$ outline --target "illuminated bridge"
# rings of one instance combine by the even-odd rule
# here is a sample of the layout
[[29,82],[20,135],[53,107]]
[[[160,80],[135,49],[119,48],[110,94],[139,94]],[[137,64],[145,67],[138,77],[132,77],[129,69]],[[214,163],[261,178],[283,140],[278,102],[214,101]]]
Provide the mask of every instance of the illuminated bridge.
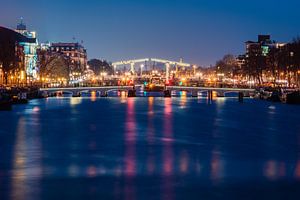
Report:
[[[255,90],[256,89],[238,88],[223,88],[201,87],[195,87],[173,86],[166,86],[167,90],[180,92],[181,91],[185,91],[192,94],[194,96],[198,96],[199,93],[203,93],[216,92],[217,96],[221,97],[226,96],[226,93],[242,93],[246,96],[250,96],[254,94]],[[92,92],[96,92],[101,94],[108,93],[114,91],[124,91],[128,92],[128,91],[133,89],[133,86],[106,86],[104,87],[78,87],[56,88],[41,88],[40,90],[41,92],[45,92],[48,94],[60,92],[72,94],[88,93]],[[135,85],[135,87],[138,91],[143,89],[143,85]]]
[[75,87],[57,88],[40,88],[41,93],[42,92],[46,92],[47,94],[51,94],[59,92],[68,93],[74,95],[76,95],[82,93],[87,93],[96,92],[102,94],[114,91],[127,91],[133,89],[133,87],[131,86],[107,86],[103,87]]
[[181,67],[191,67],[191,64],[187,63],[183,63],[182,60],[178,62],[174,61],[167,60],[154,58],[144,58],[144,59],[126,60],[112,63],[115,71],[118,66],[130,65],[130,70],[133,75],[135,72],[135,67],[134,69],[135,64],[140,63],[145,63],[150,62],[161,63],[165,64],[166,70],[166,80],[169,80],[170,74],[170,66]]
[[198,96],[198,93],[205,93],[212,92],[212,91],[216,92],[218,96],[222,97],[226,96],[226,93],[243,93],[245,97],[246,96],[251,96],[255,93],[255,89],[241,88],[223,88],[205,87],[193,87],[175,86],[167,86],[166,89],[172,91],[185,91],[191,93],[192,93],[193,96]]

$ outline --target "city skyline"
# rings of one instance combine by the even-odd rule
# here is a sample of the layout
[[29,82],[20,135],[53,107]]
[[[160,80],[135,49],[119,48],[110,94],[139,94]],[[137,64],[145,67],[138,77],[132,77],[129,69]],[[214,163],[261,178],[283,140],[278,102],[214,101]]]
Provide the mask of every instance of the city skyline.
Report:
[[0,10],[3,16],[0,22],[4,26],[14,28],[22,16],[29,30],[37,31],[40,42],[49,41],[53,42],[68,41],[72,42],[74,36],[76,41],[84,40],[84,45],[87,49],[89,58],[99,58],[114,61],[146,57],[162,57],[177,60],[181,58],[188,62],[204,66],[212,65],[225,54],[230,53],[237,55],[244,53],[244,42],[250,39],[256,40],[256,34],[271,34],[274,40],[286,42],[299,35],[300,29],[300,23],[296,21],[300,16],[296,10],[300,3],[294,0],[289,1],[289,4],[280,3],[274,4],[269,0],[262,2],[255,0],[249,5],[232,0],[226,2],[198,1],[194,0],[160,1],[155,0],[149,1],[120,1],[116,0],[99,2],[91,0],[88,5],[84,0],[73,3],[65,0],[62,4],[58,1],[37,1],[30,0],[25,2],[17,0],[13,0],[8,3],[2,3]]

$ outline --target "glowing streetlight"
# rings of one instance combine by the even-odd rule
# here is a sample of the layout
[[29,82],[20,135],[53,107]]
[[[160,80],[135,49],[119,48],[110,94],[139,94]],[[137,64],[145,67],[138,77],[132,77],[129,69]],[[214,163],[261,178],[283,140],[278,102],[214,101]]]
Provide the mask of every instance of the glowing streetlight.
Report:
[[144,64],[141,64],[140,67],[140,74],[142,77],[142,73],[144,66]]
[[197,67],[196,65],[193,65],[194,74],[195,76]]

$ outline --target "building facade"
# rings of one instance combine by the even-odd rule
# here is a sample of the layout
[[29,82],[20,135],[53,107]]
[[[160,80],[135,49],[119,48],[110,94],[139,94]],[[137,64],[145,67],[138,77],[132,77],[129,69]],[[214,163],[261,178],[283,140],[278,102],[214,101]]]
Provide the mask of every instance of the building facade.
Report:
[[24,24],[22,18],[21,21],[17,26],[17,28],[15,31],[21,34],[27,38],[30,39],[25,42],[20,42],[20,45],[23,46],[24,50],[25,60],[25,70],[27,79],[27,83],[28,82],[36,81],[38,77],[37,71],[38,73],[37,64],[37,55],[38,41],[36,37],[36,32],[32,31],[28,31],[25,24]]
[[66,56],[70,59],[70,72],[73,73],[82,73],[86,70],[87,66],[87,54],[86,50],[81,44],[77,43],[52,43],[50,47],[50,52],[55,53],[61,53]]
[[28,38],[21,34],[13,30],[0,26],[0,84],[12,84],[10,85],[19,84],[26,84],[27,82],[26,74],[25,55],[24,43],[29,43],[34,42],[32,38]]

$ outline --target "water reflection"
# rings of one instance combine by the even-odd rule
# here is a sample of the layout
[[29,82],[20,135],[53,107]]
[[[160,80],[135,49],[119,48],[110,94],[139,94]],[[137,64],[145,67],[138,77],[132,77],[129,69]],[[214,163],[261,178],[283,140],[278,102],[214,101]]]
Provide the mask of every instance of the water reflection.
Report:
[[154,97],[149,97],[148,100],[148,114],[147,133],[148,150],[147,163],[147,171],[149,175],[153,174],[155,170],[155,150],[153,144],[154,146],[155,136],[154,117],[154,107],[153,109],[154,101]]
[[82,102],[82,98],[80,98],[76,97],[78,98],[70,98],[70,104],[71,106],[75,106],[81,104]]
[[180,91],[180,98],[181,96],[180,100],[181,98],[180,104],[180,108],[184,109],[185,107],[186,109],[187,99],[187,92],[186,91],[182,91],[181,93]]
[[296,163],[295,172],[294,170],[294,175],[296,179],[300,180],[300,160]]
[[224,176],[224,162],[220,157],[220,152],[216,150],[213,150],[212,154],[211,165],[211,179],[214,184],[216,184],[220,183],[220,182]]
[[[38,136],[39,132],[39,127],[35,125],[38,124],[39,117],[32,116],[32,122],[29,126],[30,128],[34,127],[36,131],[28,131],[28,122],[22,117],[19,119],[17,129],[16,135],[16,139],[14,151],[13,163],[11,189],[11,198],[16,200],[21,199],[30,199],[34,196],[34,199],[38,199],[39,193],[39,182],[42,175],[41,158],[41,146],[40,141]],[[37,111],[33,110],[33,114]]]
[[97,92],[96,91],[92,91],[91,94],[91,101],[94,102],[97,100]]
[[125,145],[125,168],[124,172],[126,177],[124,191],[126,200],[134,200],[135,198],[135,189],[134,178],[136,174],[137,169],[136,168],[136,146],[135,148],[136,142],[136,129],[135,108],[135,102],[134,98],[129,98],[127,101],[127,108],[125,124],[125,139],[124,137]]
[[167,200],[171,200],[174,199],[173,182],[174,180],[172,176],[174,169],[173,170],[174,164],[174,159],[172,143],[173,143],[173,132],[172,111],[172,100],[171,98],[167,98],[164,102],[164,124],[163,133],[164,137],[163,144],[163,186],[162,198]]
[[265,176],[271,180],[273,180],[277,178],[277,163],[273,160],[268,161],[265,165],[264,172]]
[[163,175],[168,176],[169,176],[172,174],[173,170],[173,151],[172,147],[173,137],[172,116],[172,99],[167,98],[164,102],[164,116],[163,120],[164,122],[163,137],[164,135],[163,142]]
[[[192,99],[183,97],[169,98],[125,98],[121,100],[98,98],[91,104],[91,98],[51,99],[32,102],[22,107],[14,107],[18,111],[9,115],[14,119],[0,130],[0,146],[13,152],[0,161],[0,177],[9,176],[9,192],[3,191],[13,199],[25,199],[36,200],[53,195],[59,199],[112,199],[181,199],[211,199],[211,194],[224,199],[235,199],[236,191],[241,192],[243,197],[250,194],[247,188],[256,183],[262,194],[267,190],[267,195],[278,191],[272,188],[273,183],[279,191],[283,182],[295,188],[300,180],[299,137],[298,113],[293,112],[296,108],[276,104],[276,109],[270,109],[270,104],[246,102],[242,105],[233,100],[224,99],[213,101],[208,106],[205,100]],[[1,121],[6,120],[7,116],[2,115]],[[14,140],[13,145],[7,138]],[[13,161],[8,165],[3,163]]]

